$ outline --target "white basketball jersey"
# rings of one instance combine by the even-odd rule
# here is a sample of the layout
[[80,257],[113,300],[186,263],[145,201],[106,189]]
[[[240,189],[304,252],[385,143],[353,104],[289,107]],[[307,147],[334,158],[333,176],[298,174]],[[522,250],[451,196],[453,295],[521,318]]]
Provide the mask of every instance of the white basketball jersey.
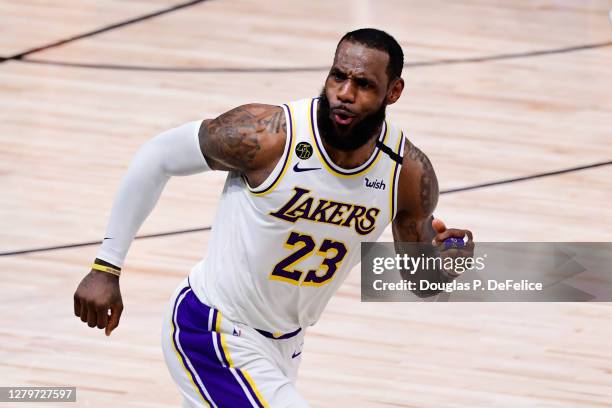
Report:
[[[330,299],[345,279],[348,273],[360,260],[360,243],[377,239],[395,215],[397,186],[401,164],[377,146],[368,160],[357,168],[345,169],[335,165],[325,151],[316,124],[317,98],[302,100],[282,105],[286,115],[287,136],[284,154],[268,178],[258,188],[251,188],[243,176],[236,172],[229,172],[212,230],[212,235],[206,257],[192,269],[190,276],[191,287],[201,301],[220,310],[231,320],[274,333],[288,333],[315,323]],[[400,130],[386,121],[378,139],[396,154],[403,152],[404,138]]]

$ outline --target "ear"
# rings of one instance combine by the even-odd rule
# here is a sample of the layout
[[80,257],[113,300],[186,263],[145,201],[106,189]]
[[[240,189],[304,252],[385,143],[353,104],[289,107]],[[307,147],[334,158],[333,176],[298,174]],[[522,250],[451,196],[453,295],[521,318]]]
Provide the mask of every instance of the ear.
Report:
[[404,88],[404,81],[402,78],[398,78],[394,80],[393,81],[387,93],[387,98],[388,104],[392,104],[396,102],[400,97]]

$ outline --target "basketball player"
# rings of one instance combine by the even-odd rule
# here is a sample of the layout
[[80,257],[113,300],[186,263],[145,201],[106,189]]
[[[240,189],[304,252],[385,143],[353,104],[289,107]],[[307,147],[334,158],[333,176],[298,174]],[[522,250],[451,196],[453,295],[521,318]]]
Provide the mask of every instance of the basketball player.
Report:
[[[362,29],[347,33],[337,45],[334,61],[320,96],[276,106],[257,104],[242,105],[212,120],[195,121],[163,133],[144,144],[136,154],[121,185],[112,210],[106,236],[90,273],[82,280],[74,296],[74,313],[91,327],[105,328],[107,336],[117,327],[123,309],[118,276],[129,247],[140,225],[151,211],[170,176],[193,174],[213,169],[229,172],[213,227],[207,255],[191,271],[172,296],[163,322],[162,345],[167,365],[182,394],[185,407],[307,407],[295,384],[306,329],[317,321],[327,303],[360,258],[360,241],[375,241],[391,221],[395,241],[433,243],[440,245],[439,256],[471,256],[473,249],[472,233],[463,229],[448,229],[432,216],[439,194],[436,176],[428,157],[403,136],[401,129],[385,119],[386,106],[397,102],[405,85],[402,79],[403,53],[398,43],[387,33],[373,29]],[[417,271],[416,276],[449,283],[456,275],[453,270]],[[467,246],[448,255],[441,244],[450,237],[461,239],[467,236]]]

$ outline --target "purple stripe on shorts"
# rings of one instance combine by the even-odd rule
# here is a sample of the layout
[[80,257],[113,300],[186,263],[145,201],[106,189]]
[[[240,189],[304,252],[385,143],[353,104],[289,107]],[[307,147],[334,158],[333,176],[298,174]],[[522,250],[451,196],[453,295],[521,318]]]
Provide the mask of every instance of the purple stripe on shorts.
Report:
[[222,342],[221,335],[220,333],[216,334],[214,333],[212,334],[217,336],[217,345],[219,349],[221,357],[223,363],[226,367],[230,367],[229,361],[227,360],[224,349],[223,348]]
[[181,359],[183,365],[190,374],[194,380],[195,385],[196,385],[201,396],[210,406],[211,402],[206,398],[205,394],[199,384],[195,379],[197,379],[193,372],[190,368],[187,362],[185,357],[181,351],[178,343],[177,345],[176,332],[175,321],[177,309],[177,304],[182,295],[187,291],[192,289],[189,287],[183,287],[180,292],[176,298],[173,306],[172,319],[172,328],[173,326],[172,334],[172,339],[175,349],[179,355]]
[[252,397],[256,402],[258,407],[260,408],[264,408],[263,404],[260,402],[256,394],[250,385],[250,384],[246,378],[243,374],[241,370],[236,370],[239,376],[249,391]]
[[[226,407],[253,407],[243,389],[228,367],[224,367],[218,357],[213,342],[213,336],[218,334],[213,331],[208,331],[208,318],[211,308],[200,301],[190,289],[183,300],[178,306],[176,313],[176,319],[180,329],[178,341],[182,347],[183,351],[195,370],[195,372],[203,384],[212,399],[219,408]],[[219,350],[224,360],[225,358],[219,340]],[[217,317],[215,313],[215,322]]]

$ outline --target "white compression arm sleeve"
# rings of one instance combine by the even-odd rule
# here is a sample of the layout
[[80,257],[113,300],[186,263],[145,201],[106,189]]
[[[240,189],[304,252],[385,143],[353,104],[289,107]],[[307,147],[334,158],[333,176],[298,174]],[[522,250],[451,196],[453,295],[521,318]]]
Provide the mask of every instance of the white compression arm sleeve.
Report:
[[130,246],[139,228],[155,206],[163,189],[171,176],[180,175],[189,175],[210,170],[200,148],[198,134],[202,121],[194,121],[173,129],[168,130],[154,137],[141,146],[135,155],[121,183],[113,204],[104,240],[98,252],[96,257],[118,267],[122,266]]

